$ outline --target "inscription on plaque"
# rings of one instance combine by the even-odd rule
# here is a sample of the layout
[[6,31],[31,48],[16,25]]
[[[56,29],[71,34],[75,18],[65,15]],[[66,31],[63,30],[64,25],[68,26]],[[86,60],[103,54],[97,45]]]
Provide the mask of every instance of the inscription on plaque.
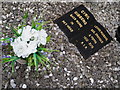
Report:
[[109,34],[108,34],[106,30],[101,24],[97,22],[93,15],[82,5],[80,5],[80,6],[67,13],[54,21],[55,24],[56,22],[61,29],[66,35],[71,43],[75,44],[83,57],[86,59],[90,57],[90,56],[96,52],[111,41],[112,39]]

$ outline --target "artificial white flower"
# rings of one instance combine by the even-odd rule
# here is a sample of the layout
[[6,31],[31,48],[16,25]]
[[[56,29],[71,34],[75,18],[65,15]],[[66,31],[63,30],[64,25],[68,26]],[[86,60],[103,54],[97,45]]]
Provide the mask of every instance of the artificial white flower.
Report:
[[21,33],[22,31],[22,35],[15,39],[14,42],[11,42],[11,46],[13,47],[13,50],[18,57],[26,58],[31,54],[37,52],[37,48],[40,44],[45,45],[46,43],[46,37],[48,36],[45,30],[43,28],[41,31],[37,31],[37,30],[30,28],[32,27],[28,25],[25,27],[22,28],[24,29],[20,29],[19,28],[18,33]]
[[46,44],[46,40],[47,34],[45,30],[43,29],[38,33],[40,34],[39,39],[41,44],[44,45]]

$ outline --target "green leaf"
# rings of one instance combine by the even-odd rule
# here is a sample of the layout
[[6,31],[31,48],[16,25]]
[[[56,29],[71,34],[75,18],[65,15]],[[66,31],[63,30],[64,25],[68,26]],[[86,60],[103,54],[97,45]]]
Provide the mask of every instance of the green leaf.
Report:
[[50,63],[51,65],[51,63],[48,58],[47,59],[44,55],[40,55],[42,59],[43,60],[47,63]]
[[44,20],[43,25],[50,23],[50,21],[45,21]]
[[14,71],[14,65],[15,61],[12,61],[11,65],[12,67],[12,74]]
[[10,61],[14,61],[16,59],[10,59],[8,60],[4,60],[3,63],[10,62]]
[[28,59],[28,64],[29,66],[33,66],[34,65],[33,62],[33,56],[30,56]]
[[46,65],[42,60],[42,59],[38,54],[37,57],[39,61],[42,65],[46,66]]
[[13,59],[17,59],[16,60],[20,58],[16,56],[12,56],[9,58]]
[[53,51],[58,52],[60,51],[58,50],[52,50],[44,48],[38,48],[38,50],[42,50],[46,52],[55,52]]
[[11,61],[12,73],[14,72],[14,64],[17,59],[19,59],[19,57],[13,56],[9,57],[11,58],[3,58],[2,61],[3,59],[2,63],[10,62]]
[[9,60],[11,58],[2,58],[2,60]]
[[38,69],[38,64],[37,60],[36,53],[33,54],[34,64],[36,68],[37,71]]
[[11,62],[9,61],[14,61],[15,59],[15,61],[20,58],[17,58],[19,57],[13,56],[11,57],[7,59],[8,58],[3,58],[2,61],[3,59],[2,63]]
[[23,15],[23,19],[29,18],[28,17],[28,12],[25,12],[24,17]]
[[0,41],[4,41],[12,39],[10,38],[3,38],[5,39],[0,39]]
[[44,62],[48,63],[52,64],[51,63],[48,58],[43,55],[39,52],[38,51],[39,55]]
[[18,37],[21,35],[17,32],[17,30],[12,27],[11,28],[12,32]]
[[40,30],[41,30],[43,26],[42,24],[40,25],[35,29]]
[[46,38],[47,42],[50,42],[51,36],[49,36]]
[[32,22],[32,28],[34,28],[35,30],[36,26],[35,21],[33,19]]
[[44,27],[42,26],[48,23],[48,21],[45,22],[39,23],[37,21],[36,25],[40,25],[35,29],[40,30]]
[[16,28],[20,29],[26,26],[27,25],[22,25],[20,26],[19,26]]

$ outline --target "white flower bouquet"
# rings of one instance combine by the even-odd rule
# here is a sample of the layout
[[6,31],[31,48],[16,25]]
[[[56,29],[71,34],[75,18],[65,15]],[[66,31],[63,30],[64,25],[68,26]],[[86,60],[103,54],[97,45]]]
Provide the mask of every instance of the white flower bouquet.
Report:
[[[22,25],[17,27],[17,29],[16,29],[12,27],[11,29],[14,34],[14,37],[12,38],[1,38],[0,40],[2,43],[2,45],[9,45],[9,47],[11,47],[14,53],[13,55],[8,55],[3,57],[2,59],[3,63],[10,62],[11,62],[12,68],[13,73],[14,71],[14,64],[16,61],[20,61],[20,60],[24,61],[27,65],[31,66],[35,66],[35,69],[38,70],[38,64],[41,64],[45,66],[51,63],[49,59],[42,53],[44,52],[48,52],[59,51],[57,50],[50,50],[46,48],[43,47],[47,44],[46,43],[50,41],[50,37],[46,32],[44,28],[44,26],[46,23],[45,21],[41,20],[34,20],[33,18],[31,25],[27,25],[26,22],[23,23]],[[24,22],[28,17],[28,13],[24,13],[26,14],[23,16]],[[7,44],[4,43],[7,42]]]

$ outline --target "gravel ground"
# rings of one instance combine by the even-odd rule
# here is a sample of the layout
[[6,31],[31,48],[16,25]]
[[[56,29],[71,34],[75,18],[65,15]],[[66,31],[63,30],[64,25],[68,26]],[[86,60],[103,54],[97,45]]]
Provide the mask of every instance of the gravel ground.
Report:
[[[56,88],[85,88],[83,87],[90,88],[120,88],[120,44],[116,41],[115,40],[115,30],[117,29],[119,22],[118,24],[119,16],[119,3],[112,3],[114,2],[108,3],[80,3],[71,2],[67,3],[53,2],[49,3],[45,2],[45,3],[40,2],[32,3],[16,3],[4,2],[2,6],[3,8],[3,16],[2,14],[3,22],[2,29],[8,36],[12,36],[10,29],[5,25],[12,25],[17,26],[22,19],[21,16],[22,16],[24,11],[28,9],[30,17],[29,18],[36,13],[38,16],[42,15],[44,20],[54,20],[59,17],[71,10],[75,7],[84,4],[93,14],[98,22],[99,22],[107,29],[109,34],[113,37],[114,40],[89,58],[89,59],[85,60],[80,54],[76,47],[68,41],[68,39],[65,35],[59,28],[57,25],[52,22],[49,25],[48,23],[49,29],[47,29],[47,33],[52,36],[51,41],[51,42],[46,45],[47,48],[60,50],[60,52],[56,52],[50,53],[48,54],[51,55],[51,61],[57,65],[51,65],[51,69],[49,71],[47,68],[43,67],[39,67],[39,71],[37,72],[34,71],[34,68],[30,69],[25,65],[21,65],[18,63],[16,63],[15,68],[15,72],[13,75],[11,72],[11,68],[7,65],[9,65],[9,63],[5,64],[3,64],[3,70],[5,69],[7,70],[3,72],[3,88]],[[7,52],[4,48],[6,47],[3,47],[3,54],[6,54],[10,52]],[[28,25],[29,23],[31,21],[28,21]]]

